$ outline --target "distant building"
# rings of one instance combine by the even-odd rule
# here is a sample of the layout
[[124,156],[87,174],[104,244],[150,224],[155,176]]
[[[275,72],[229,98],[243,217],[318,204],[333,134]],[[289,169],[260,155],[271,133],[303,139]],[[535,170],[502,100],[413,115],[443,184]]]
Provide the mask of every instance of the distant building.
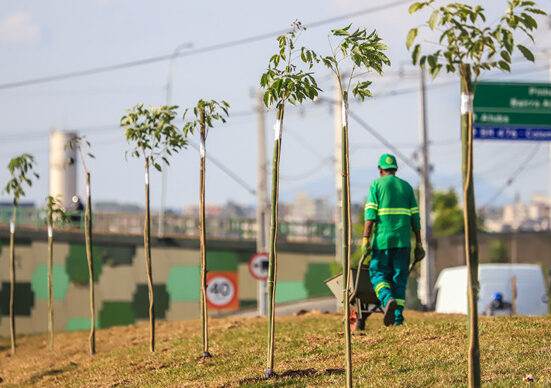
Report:
[[[205,204],[205,213],[207,217],[219,217],[222,213],[222,206],[215,204]],[[193,204],[184,206],[183,211],[183,215],[187,217],[199,217],[199,204]]]
[[144,211],[143,208],[135,204],[121,203],[114,201],[98,201],[93,204],[95,212],[112,213],[141,213]]
[[50,134],[50,147],[49,170],[49,194],[54,197],[59,197],[63,205],[66,209],[70,209],[72,205],[72,198],[77,194],[77,171],[76,160],[77,156],[76,149],[66,146],[72,137],[76,136],[76,132],[69,132],[53,130]]
[[255,206],[238,204],[232,201],[228,201],[222,208],[221,212],[221,216],[229,218],[256,218]]
[[297,193],[290,207],[290,211],[287,216],[288,221],[332,221],[334,217],[333,210],[327,198],[312,198],[303,193]]
[[504,206],[500,214],[499,210],[494,210],[485,213],[485,227],[487,231],[492,232],[517,231],[539,231],[550,230],[550,219],[549,215],[550,209],[550,201],[548,197],[542,194],[536,194],[532,196],[530,203],[523,203],[519,201]]
[[[213,204],[205,204],[205,212],[207,217],[240,219],[247,218],[255,218],[255,207],[250,205],[243,205],[230,201],[223,205]],[[183,215],[187,217],[199,217],[199,204],[192,204],[183,206]]]

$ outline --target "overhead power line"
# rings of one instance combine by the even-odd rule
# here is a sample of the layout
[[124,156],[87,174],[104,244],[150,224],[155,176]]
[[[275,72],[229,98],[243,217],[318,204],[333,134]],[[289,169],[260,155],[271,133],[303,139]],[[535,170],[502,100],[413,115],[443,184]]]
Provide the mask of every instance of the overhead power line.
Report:
[[511,185],[520,174],[524,170],[529,166],[529,162],[533,159],[537,152],[541,144],[536,144],[532,151],[528,153],[527,157],[521,162],[516,170],[511,174],[503,185],[496,192],[481,208],[481,210],[486,209],[489,205],[494,204],[496,199]]
[[[167,61],[175,57],[186,57],[214,51],[243,45],[271,38],[282,34],[288,31],[288,29],[283,29],[258,35],[226,42],[211,45],[200,48],[187,50],[175,55],[173,53],[157,56],[116,64],[81,70],[25,80],[2,84],[0,84],[0,90],[11,89],[26,86],[47,83],[108,72],[134,67]],[[401,0],[378,6],[368,8],[351,13],[346,14],[305,24],[306,27],[313,28],[339,21],[348,19],[384,10],[409,3],[411,0]]]
[[[247,182],[241,178],[228,168],[221,162],[208,154],[206,154],[206,159],[211,162],[237,183],[250,193],[253,195],[256,195],[256,190],[249,186]],[[189,146],[190,144],[195,150],[200,151],[200,147],[194,142],[188,139]]]
[[389,149],[400,159],[408,166],[418,173],[420,172],[419,167],[405,155],[394,146],[391,142],[387,140],[364,121],[357,115],[354,112],[350,111],[348,112],[350,117],[358,123],[362,127]]
[[[408,157],[398,150],[398,148],[380,134],[373,128],[359,117],[358,115],[353,112],[349,110],[348,113],[350,117],[358,123],[361,127],[367,131],[376,138],[376,139],[390,150],[395,153],[397,157],[416,172],[419,173],[420,171],[418,166]],[[318,99],[318,101],[325,102],[332,104],[336,104],[336,101],[328,98],[323,97]]]

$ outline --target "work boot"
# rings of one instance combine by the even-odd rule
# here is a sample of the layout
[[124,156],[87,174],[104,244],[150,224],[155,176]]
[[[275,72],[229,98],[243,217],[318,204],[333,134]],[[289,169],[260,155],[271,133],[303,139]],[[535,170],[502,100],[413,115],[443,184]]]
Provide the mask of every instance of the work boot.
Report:
[[384,325],[387,326],[393,325],[395,321],[395,311],[397,307],[397,303],[395,299],[390,299],[387,303],[385,307],[383,308],[384,314],[383,321],[384,319]]

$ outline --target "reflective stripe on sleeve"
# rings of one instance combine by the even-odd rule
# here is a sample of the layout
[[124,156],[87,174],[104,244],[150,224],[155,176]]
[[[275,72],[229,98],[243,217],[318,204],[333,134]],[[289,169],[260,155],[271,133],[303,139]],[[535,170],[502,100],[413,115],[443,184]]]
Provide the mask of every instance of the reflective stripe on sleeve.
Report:
[[395,299],[397,303],[398,306],[404,306],[405,304],[405,300],[403,299]]

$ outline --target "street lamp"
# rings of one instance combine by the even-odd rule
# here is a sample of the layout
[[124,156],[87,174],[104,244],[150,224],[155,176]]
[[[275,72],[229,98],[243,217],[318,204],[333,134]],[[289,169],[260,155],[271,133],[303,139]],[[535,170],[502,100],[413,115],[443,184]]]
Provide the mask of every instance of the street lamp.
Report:
[[[179,45],[175,48],[169,61],[169,65],[167,77],[166,90],[166,105],[170,105],[172,90],[173,67],[174,61],[182,50],[191,48],[194,45],[190,42],[186,42]],[[162,169],[161,176],[161,200],[159,216],[158,231],[158,237],[164,237],[165,211],[166,194],[167,178],[167,174],[168,166]]]

